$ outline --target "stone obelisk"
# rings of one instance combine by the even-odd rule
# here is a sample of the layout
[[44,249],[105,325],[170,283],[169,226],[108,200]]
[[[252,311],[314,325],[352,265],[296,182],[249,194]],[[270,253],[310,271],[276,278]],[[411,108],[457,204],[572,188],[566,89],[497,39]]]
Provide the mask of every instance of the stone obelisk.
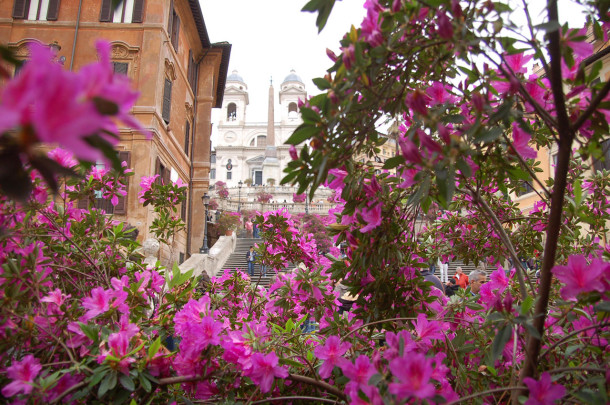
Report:
[[275,143],[274,103],[274,88],[271,80],[269,91],[268,118],[265,157],[263,164],[263,183],[268,184],[268,179],[273,179],[276,185],[279,184],[279,179],[280,175],[279,170],[279,161],[277,157],[277,151]]

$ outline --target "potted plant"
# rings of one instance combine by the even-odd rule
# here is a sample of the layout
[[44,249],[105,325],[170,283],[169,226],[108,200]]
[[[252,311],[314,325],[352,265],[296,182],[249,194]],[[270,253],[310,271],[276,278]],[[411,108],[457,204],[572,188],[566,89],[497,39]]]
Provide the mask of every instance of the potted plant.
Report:
[[269,178],[268,177],[267,182],[268,185],[273,187],[275,184],[275,179],[273,178]]
[[262,189],[258,191],[256,195],[257,197],[257,201],[264,204],[270,202],[273,197],[273,195],[269,193],[268,193],[264,191],[266,190]]
[[251,187],[253,183],[253,182],[252,178],[246,178],[248,179],[244,180],[244,184],[248,187]]
[[218,223],[220,234],[224,234],[230,236],[238,227],[240,223],[240,219],[241,215],[237,212],[223,212],[218,219]]

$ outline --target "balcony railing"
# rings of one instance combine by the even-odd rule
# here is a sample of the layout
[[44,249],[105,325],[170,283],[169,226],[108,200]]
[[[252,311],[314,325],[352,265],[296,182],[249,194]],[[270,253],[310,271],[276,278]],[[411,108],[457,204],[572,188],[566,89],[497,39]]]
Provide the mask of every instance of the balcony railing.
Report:
[[[238,211],[239,204],[241,210],[252,210],[261,212],[274,211],[285,209],[291,214],[304,213],[306,212],[306,207],[305,203],[286,203],[280,202],[264,203],[248,201],[242,201],[240,205],[237,199],[233,199],[229,200],[219,200],[219,209],[226,211]],[[325,203],[309,203],[307,206],[307,211],[312,214],[327,215],[329,210],[335,206],[335,204]]]

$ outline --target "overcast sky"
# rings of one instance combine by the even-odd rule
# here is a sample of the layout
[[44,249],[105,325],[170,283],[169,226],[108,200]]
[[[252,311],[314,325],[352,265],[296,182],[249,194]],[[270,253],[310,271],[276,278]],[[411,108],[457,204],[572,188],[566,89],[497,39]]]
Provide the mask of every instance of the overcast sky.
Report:
[[[311,80],[316,77],[324,76],[325,72],[332,64],[326,55],[326,47],[338,53],[339,41],[352,24],[359,28],[365,15],[364,0],[349,0],[337,1],[325,28],[319,36],[315,24],[316,14],[300,12],[307,0],[200,0],[206,26],[211,42],[227,41],[232,44],[232,49],[228,74],[237,69],[248,86],[250,104],[247,108],[247,121],[252,122],[265,122],[267,118],[268,93],[270,77],[274,77],[275,101],[277,106],[279,86],[291,69],[295,69],[304,82],[309,95],[318,93]],[[560,5],[560,20],[570,16],[571,25],[582,24],[583,18],[579,18],[579,12],[571,1],[562,1]],[[546,3],[541,0],[530,0],[534,17],[539,17],[540,6]],[[221,111],[214,109],[213,122],[217,123]],[[522,2],[517,1],[518,8]],[[276,121],[278,116],[276,106]]]

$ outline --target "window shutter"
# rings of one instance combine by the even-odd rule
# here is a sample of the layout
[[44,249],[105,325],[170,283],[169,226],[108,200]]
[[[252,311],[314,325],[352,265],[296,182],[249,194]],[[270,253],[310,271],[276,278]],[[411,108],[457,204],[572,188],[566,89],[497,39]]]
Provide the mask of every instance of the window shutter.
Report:
[[195,64],[192,50],[189,50],[188,71],[188,80],[192,90],[194,91],[195,89]]
[[177,53],[178,51],[179,37],[180,23],[180,19],[178,15],[174,9],[173,14],[173,18],[174,16],[172,27],[172,32],[171,41],[174,48]]
[[88,198],[82,198],[78,200],[77,207],[79,209],[88,209]]
[[144,0],[134,0],[134,5],[132,17],[132,23],[142,23],[143,21],[144,4]]
[[[121,215],[125,215],[127,211],[127,199],[129,192],[129,176],[127,179],[126,190],[127,194],[123,197],[119,197],[118,204],[114,208],[114,214]],[[127,166],[125,167],[130,168],[130,152],[126,151],[122,151],[118,153],[119,160],[122,162],[126,162]]]
[[159,157],[157,157],[155,161],[155,175],[159,175],[160,177],[159,177],[154,181],[158,184],[162,183],[161,182],[161,175],[162,175],[161,170],[161,162]]
[[168,23],[167,33],[171,40],[173,30],[173,18],[174,10],[173,6],[174,4],[173,0],[170,0],[169,14]]
[[128,73],[128,63],[122,62],[112,62],[113,64],[113,70],[115,74],[120,74],[127,75]]
[[29,10],[29,0],[15,0],[14,5],[13,13],[12,17],[16,19],[25,19]]
[[185,133],[184,150],[186,155],[189,156],[190,130],[190,123],[187,119],[185,126]]
[[187,203],[187,195],[186,191],[183,192],[184,200],[181,205],[181,219],[186,222]]
[[100,15],[99,21],[102,22],[112,22],[113,15],[112,0],[102,0]]
[[171,102],[172,81],[166,78],[165,81],[163,97],[162,116],[163,119],[168,125],[170,121]]
[[58,18],[60,0],[49,0],[49,3],[46,17],[48,21],[56,21]]
[[162,177],[163,179],[163,185],[167,185],[170,184],[171,180],[170,179],[170,172],[169,168],[165,168],[163,171]]

